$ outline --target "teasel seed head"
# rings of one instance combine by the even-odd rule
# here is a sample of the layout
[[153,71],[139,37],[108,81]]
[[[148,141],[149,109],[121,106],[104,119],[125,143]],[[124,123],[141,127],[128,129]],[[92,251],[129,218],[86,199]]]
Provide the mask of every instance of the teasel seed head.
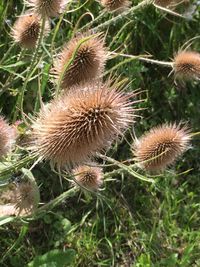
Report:
[[26,2],[28,6],[33,7],[36,13],[42,17],[56,17],[60,15],[60,14],[64,12],[66,6],[69,1],[67,0],[28,0],[24,2]]
[[[35,48],[40,31],[41,27],[41,23],[40,18],[36,15],[32,13],[26,13],[18,18],[14,24],[12,31],[12,36],[15,42],[21,46],[21,47],[30,49]],[[47,21],[46,20],[45,25],[44,36],[45,34],[46,36],[49,31],[49,22]]]
[[194,78],[195,79],[200,79],[200,53],[199,53],[192,51],[182,51],[175,56],[173,66],[176,78],[190,79]]
[[[54,67],[52,71],[55,75],[55,79],[57,82],[62,79],[61,83],[61,87],[66,89],[74,86],[88,82],[100,77],[104,69],[104,68],[108,53],[104,45],[104,40],[102,35],[93,35],[89,36],[80,34],[70,40],[68,44],[66,45],[58,56],[54,61]],[[74,58],[72,62],[69,66],[67,65],[73,57],[74,53],[76,53]]]
[[11,152],[11,150],[15,142],[17,135],[16,131],[14,127],[9,125],[3,118],[4,117],[0,117],[0,158],[1,158]]
[[[16,215],[28,215],[33,213],[37,208],[40,200],[40,196],[39,189],[34,178],[30,172],[29,170],[23,169],[22,169],[25,175],[25,176],[22,181],[20,181],[17,185],[15,189],[14,196],[15,200],[14,201],[16,211]],[[29,175],[28,176],[25,174],[29,173]]]
[[133,151],[137,161],[142,168],[149,171],[159,171],[163,170],[168,166],[172,164],[178,157],[182,155],[184,151],[188,149],[189,143],[191,138],[188,127],[184,126],[182,128],[180,124],[166,124],[153,128],[134,143],[133,147]]
[[39,189],[32,174],[29,170],[22,168],[23,175],[22,176],[21,180],[20,180],[16,183],[9,184],[8,188],[0,194],[0,216],[11,215],[21,216],[30,215],[37,209],[40,200],[40,196]]
[[33,145],[29,148],[39,156],[45,159],[49,159],[52,163],[56,163],[58,167],[66,165],[69,168],[76,165],[81,164],[87,160],[92,156],[110,146],[112,141],[116,140],[127,129],[129,125],[133,123],[134,117],[134,110],[130,101],[132,95],[124,93],[113,85],[111,87],[108,82],[104,84],[89,84],[84,87],[79,87],[74,90],[70,90],[67,94],[63,95],[58,99],[53,100],[50,104],[43,108],[32,127]]
[[92,167],[85,165],[81,165],[83,166],[79,166],[73,170],[73,175],[75,176],[75,180],[78,185],[90,190],[98,190],[101,185],[102,185],[103,181],[103,173],[101,168],[97,167]]
[[126,10],[130,5],[130,1],[128,0],[100,0],[100,1],[102,5],[103,6],[109,11],[120,11],[118,12]]

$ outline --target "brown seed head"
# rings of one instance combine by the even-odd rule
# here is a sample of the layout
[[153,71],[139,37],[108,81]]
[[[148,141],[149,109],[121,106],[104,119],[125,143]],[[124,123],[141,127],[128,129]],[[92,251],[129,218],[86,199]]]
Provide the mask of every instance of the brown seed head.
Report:
[[81,186],[85,187],[86,189],[93,190],[98,190],[101,185],[102,185],[103,179],[103,173],[101,168],[97,167],[92,167],[84,165],[82,166],[80,166],[73,170],[73,173],[75,177],[76,182]]
[[175,72],[175,76],[178,78],[179,78],[192,79],[190,78],[200,79],[200,53],[195,52],[191,51],[182,51],[175,56],[173,67]]
[[3,156],[5,156],[11,151],[12,147],[15,142],[16,136],[17,136],[15,128],[7,124],[7,123],[1,116],[0,119],[0,159]]
[[[31,214],[35,211],[39,203],[40,197],[39,189],[32,174],[27,170],[22,168],[22,172],[24,173],[23,178],[23,180],[17,183],[13,183],[9,185],[7,189],[2,192],[0,192],[0,216],[7,215],[12,215],[21,216]],[[29,172],[29,176],[25,176],[28,174]]]
[[62,13],[63,13],[68,2],[68,0],[28,0],[26,1],[28,5],[34,8],[37,14],[41,15],[43,17],[45,16],[50,17],[54,17],[58,16]]
[[130,96],[114,88],[109,88],[109,84],[97,85],[93,85],[91,84],[86,87],[78,88],[74,91],[70,90],[68,94],[64,95],[59,100],[54,100],[41,111],[37,120],[33,125],[33,133],[34,143],[32,149],[34,151],[43,158],[48,159],[60,166],[67,164],[69,166],[76,165],[85,161],[91,156],[109,146],[113,140],[117,139],[117,136],[121,135],[133,121],[133,113],[134,111],[129,101]]
[[153,128],[147,133],[138,140],[136,142],[133,147],[133,150],[137,160],[141,166],[143,168],[147,170],[154,171],[162,170],[173,163],[177,158],[179,156],[188,148],[188,144],[191,138],[189,134],[189,131],[187,127],[181,127],[180,125],[172,124],[165,124],[158,127]]
[[[16,21],[14,25],[12,30],[12,34],[14,41],[24,48],[28,48],[30,49],[35,47],[36,45],[40,30],[41,26],[41,24],[40,20],[38,16],[34,14],[27,13],[19,17]],[[49,23],[46,21],[44,34],[46,35],[48,33],[49,29]]]
[[154,3],[159,6],[166,8],[174,9],[176,6],[187,1],[188,0],[155,0]]
[[100,0],[100,1],[102,5],[103,6],[109,11],[123,11],[127,9],[130,5],[130,1],[128,0]]
[[[88,40],[84,42],[79,46],[80,42],[85,38],[88,37],[84,35],[80,35],[80,36],[73,38],[61,52],[56,60],[55,59],[53,72],[57,81],[63,77],[61,84],[62,88],[66,88],[90,81],[98,77],[102,74],[107,57],[107,52],[104,46],[104,41],[102,37],[97,36],[93,36]],[[75,51],[77,52],[73,61],[65,71],[67,65],[70,61]],[[76,51],[77,47],[79,49]]]
[[36,181],[31,181],[29,180],[25,182],[22,182],[19,184],[17,186],[14,193],[15,200],[14,203],[15,203],[16,215],[26,215],[31,214],[36,210],[39,203],[39,199],[40,199],[39,195],[39,191],[38,187],[35,182]]

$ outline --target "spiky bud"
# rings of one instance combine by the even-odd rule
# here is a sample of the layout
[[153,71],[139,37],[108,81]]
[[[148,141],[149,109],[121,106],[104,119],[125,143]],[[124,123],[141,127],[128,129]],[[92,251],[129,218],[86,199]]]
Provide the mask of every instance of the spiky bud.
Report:
[[140,166],[145,169],[151,171],[155,171],[164,170],[168,166],[172,164],[188,147],[189,142],[191,138],[189,134],[189,129],[185,126],[181,128],[181,125],[171,124],[165,124],[158,127],[153,128],[138,140],[135,143],[133,147],[134,154]]
[[102,185],[103,181],[103,173],[101,168],[97,167],[92,167],[85,165],[81,166],[80,166],[73,170],[73,175],[75,176],[75,180],[78,185],[90,190],[98,190],[101,185]]
[[68,2],[68,0],[27,0],[26,2],[28,6],[32,7],[35,9],[36,13],[42,16],[43,18],[44,16],[51,17],[56,17],[63,13]]
[[102,5],[103,6],[109,11],[123,11],[127,9],[130,5],[130,1],[128,0],[100,0],[100,1]]
[[7,155],[11,150],[15,142],[17,135],[15,128],[11,126],[1,117],[0,118],[0,158]]
[[191,51],[182,51],[175,56],[174,61],[173,67],[175,72],[175,76],[178,78],[189,79],[195,78],[193,79],[200,79],[200,53],[195,52]]
[[[26,13],[18,18],[14,24],[12,31],[12,36],[15,42],[21,46],[22,47],[30,49],[34,48],[36,45],[39,34],[41,27],[41,23],[40,19],[37,15],[29,13]],[[46,20],[45,24],[45,28],[44,33],[45,36],[49,31],[49,24]]]
[[133,121],[134,117],[133,113],[134,111],[129,100],[131,96],[130,94],[126,94],[114,87],[114,85],[110,88],[108,83],[104,84],[91,84],[85,87],[76,88],[76,90],[70,90],[68,94],[61,96],[60,99],[54,100],[48,105],[42,109],[37,119],[33,125],[33,143],[32,150],[36,152],[41,158],[48,159],[60,166],[67,164],[69,166],[78,164],[88,160],[89,157],[106,148],[110,145],[112,141],[122,134]]
[[[55,78],[58,83],[58,79],[62,79],[61,86],[63,88],[69,88],[78,84],[87,82],[99,77],[102,73],[104,69],[105,64],[107,57],[107,52],[104,46],[104,40],[102,36],[93,35],[89,36],[85,35],[80,35],[73,38],[69,42],[63,49],[56,59],[55,58],[53,72],[55,74]],[[67,66],[73,57],[75,51],[76,53],[72,63],[68,66]],[[84,39],[88,39],[85,42]]]

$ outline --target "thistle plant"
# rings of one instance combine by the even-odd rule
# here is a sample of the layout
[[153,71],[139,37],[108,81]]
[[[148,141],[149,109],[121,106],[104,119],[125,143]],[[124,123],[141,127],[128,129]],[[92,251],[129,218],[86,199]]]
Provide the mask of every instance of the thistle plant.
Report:
[[[199,96],[198,83],[200,76],[200,58],[197,33],[199,16],[198,7],[188,20],[186,5],[181,1],[142,0],[137,3],[127,0],[72,1],[68,0],[25,0],[24,5],[13,3],[15,14],[4,17],[0,26],[2,43],[1,47],[2,55],[0,62],[0,220],[2,235],[6,232],[6,242],[1,245],[3,251],[1,262],[2,266],[10,266],[16,263],[21,266],[145,266],[176,266],[198,264],[197,251],[191,259],[186,258],[197,247],[199,235],[195,241],[187,244],[197,232],[189,223],[197,217],[199,204],[193,203],[198,195],[198,162]],[[62,255],[55,258],[55,251],[48,256],[39,256],[29,263],[40,249],[34,245],[42,240],[42,252],[48,247],[56,248]],[[68,264],[66,255],[68,248],[76,250],[78,256]],[[187,88],[187,96],[181,91],[176,90],[176,80],[184,81]],[[21,253],[21,240],[25,240],[26,247],[22,262],[18,262],[17,252]],[[182,222],[180,211],[183,202],[190,205]],[[65,218],[70,219],[74,225],[69,230]],[[16,250],[13,259],[5,260],[9,254]],[[9,2],[5,9],[0,8],[3,12],[10,9]],[[186,221],[187,225],[182,234],[182,226]],[[2,227],[5,223],[10,223],[8,228]],[[50,242],[46,244],[45,235]],[[181,121],[173,124],[169,121]],[[179,48],[184,41],[184,47]],[[169,225],[173,226],[167,232]],[[55,217],[59,218],[55,223]]]

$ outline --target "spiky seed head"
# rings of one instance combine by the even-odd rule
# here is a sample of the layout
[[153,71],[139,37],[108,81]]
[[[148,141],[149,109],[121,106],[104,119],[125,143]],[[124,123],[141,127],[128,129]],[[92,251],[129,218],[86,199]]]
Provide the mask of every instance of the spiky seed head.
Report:
[[[2,204],[0,210],[0,216],[3,212],[8,213],[5,215],[13,215],[20,216],[32,214],[37,208],[40,200],[40,196],[39,189],[37,185],[33,176],[29,170],[22,168],[22,171],[24,175],[22,176],[23,178],[19,182],[10,184],[6,190],[2,192],[0,192],[0,204]],[[8,208],[6,212],[6,207]]]
[[73,173],[75,177],[77,184],[90,190],[98,190],[101,185],[102,185],[103,181],[103,173],[101,168],[97,167],[92,167],[85,165],[81,165],[83,166],[78,166],[77,168],[73,170]]
[[[15,42],[21,46],[22,47],[30,49],[34,48],[36,45],[40,30],[41,26],[41,22],[39,17],[36,15],[32,13],[26,13],[18,18],[14,24],[12,31],[12,36]],[[44,34],[46,35],[49,31],[49,23],[50,22],[46,21]]]
[[41,158],[48,159],[60,166],[67,164],[68,167],[76,165],[88,160],[89,157],[106,148],[110,145],[112,141],[117,139],[117,137],[121,135],[134,120],[134,110],[131,105],[130,99],[131,95],[118,90],[114,85],[110,88],[108,83],[103,84],[90,84],[85,87],[79,87],[72,91],[71,89],[67,94],[60,97],[60,99],[54,100],[48,105],[42,109],[36,121],[33,125],[33,143],[32,150],[36,152]]
[[11,126],[1,117],[0,118],[0,158],[7,155],[11,150],[15,142],[17,135],[15,128]]
[[39,191],[38,187],[35,182],[28,180],[27,181],[19,183],[16,188],[15,191],[14,195],[15,197],[15,203],[16,215],[26,215],[31,214],[36,210],[39,203],[39,199],[40,199],[39,195]]
[[47,17],[56,17],[60,15],[60,14],[64,12],[66,6],[69,1],[67,0],[27,0],[26,2],[28,6],[33,7],[38,15],[41,15],[42,17],[46,16]]
[[178,78],[189,79],[195,78],[196,79],[200,79],[200,53],[199,53],[192,51],[182,51],[175,56],[173,66],[175,72],[175,76]]
[[189,133],[189,129],[185,126],[181,127],[181,125],[171,124],[165,124],[158,127],[153,128],[147,133],[138,140],[135,143],[133,147],[133,151],[137,161],[138,161],[140,166],[145,169],[151,171],[155,171],[164,170],[168,166],[172,164],[188,147],[189,142],[191,138]]
[[130,5],[130,1],[128,0],[100,0],[100,1],[102,5],[103,6],[109,11],[123,11],[127,9]]
[[[55,74],[55,78],[57,82],[62,78],[61,87],[66,89],[79,84],[91,81],[96,78],[99,78],[103,71],[107,57],[107,51],[104,45],[104,40],[102,36],[92,35],[89,37],[85,34],[86,35],[80,35],[71,39],[58,56],[54,63],[53,73]],[[66,70],[66,67],[69,63],[75,52],[76,52],[75,58]],[[82,42],[83,39],[88,37],[87,40]]]

